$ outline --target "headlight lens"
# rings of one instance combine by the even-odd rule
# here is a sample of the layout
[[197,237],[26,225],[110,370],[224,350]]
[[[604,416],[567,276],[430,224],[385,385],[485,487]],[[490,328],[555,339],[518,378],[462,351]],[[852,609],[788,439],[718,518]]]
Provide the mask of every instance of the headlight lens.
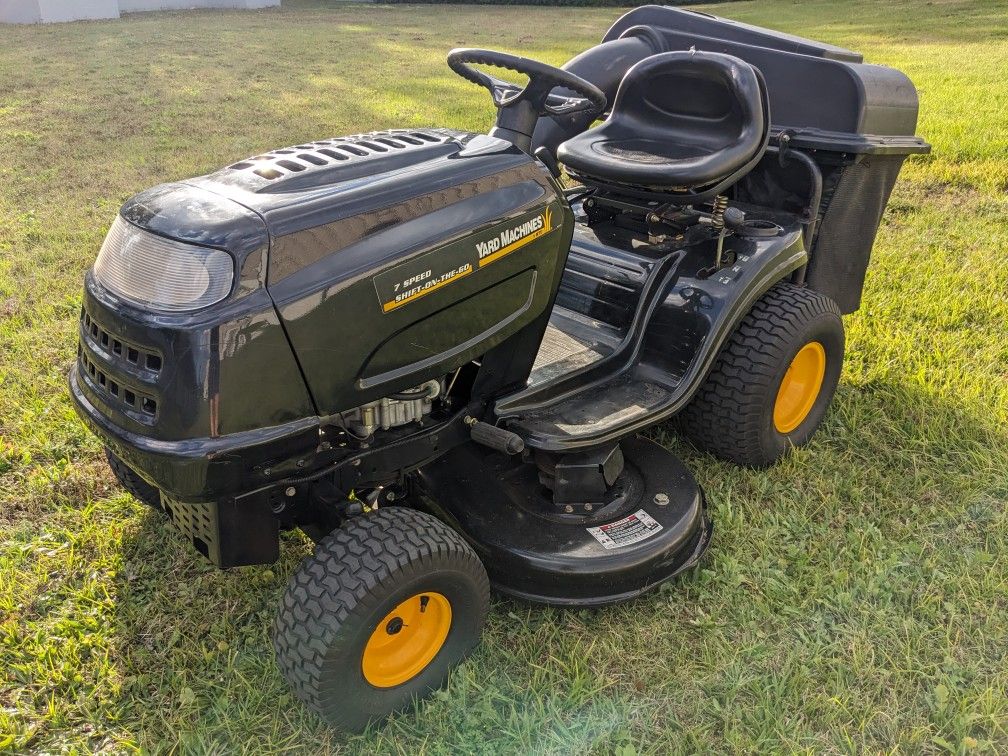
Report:
[[218,302],[227,296],[232,286],[234,265],[231,256],[225,252],[166,239],[138,228],[117,216],[102,246],[94,266],[95,276],[102,285],[124,298],[160,311],[173,312],[193,310]]

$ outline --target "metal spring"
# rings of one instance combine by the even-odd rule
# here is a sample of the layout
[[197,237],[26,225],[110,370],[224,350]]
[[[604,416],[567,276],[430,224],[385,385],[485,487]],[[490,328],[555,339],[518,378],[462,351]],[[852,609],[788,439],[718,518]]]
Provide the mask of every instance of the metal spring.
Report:
[[711,214],[711,226],[714,231],[719,232],[724,229],[724,213],[728,206],[728,198],[723,195],[717,195],[713,200],[713,208]]

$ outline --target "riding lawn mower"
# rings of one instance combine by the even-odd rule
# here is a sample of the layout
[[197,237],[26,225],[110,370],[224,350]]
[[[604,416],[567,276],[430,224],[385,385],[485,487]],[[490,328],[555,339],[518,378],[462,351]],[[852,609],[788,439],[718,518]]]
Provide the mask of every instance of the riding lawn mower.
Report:
[[[79,415],[102,440],[113,471],[126,490],[165,514],[198,551],[222,568],[276,561],[280,531],[299,528],[318,543],[288,582],[274,625],[274,647],[283,674],[304,704],[338,727],[357,729],[437,687],[477,642],[488,611],[490,588],[520,599],[562,606],[595,606],[631,599],[695,565],[712,540],[704,495],[686,466],[644,432],[663,423],[715,456],[747,466],[764,467],[808,442],[824,417],[839,380],[844,350],[842,315],[857,310],[875,233],[903,160],[930,147],[915,135],[918,103],[914,85],[899,71],[866,63],[853,51],[681,9],[645,5],[626,14],[592,47],[559,68],[503,52],[458,48],[447,55],[452,71],[489,91],[498,113],[488,135],[443,128],[405,128],[313,141],[257,155],[210,174],[145,190],[123,205],[85,281],[78,359],[69,379]],[[496,67],[528,77],[521,85],[486,72]]]

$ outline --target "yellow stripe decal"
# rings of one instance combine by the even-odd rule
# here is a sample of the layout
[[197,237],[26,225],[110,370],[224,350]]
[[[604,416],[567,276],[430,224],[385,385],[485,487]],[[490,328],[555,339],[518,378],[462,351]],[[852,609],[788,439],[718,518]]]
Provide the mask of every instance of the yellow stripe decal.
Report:
[[383,304],[383,312],[389,312],[401,306],[420,298],[425,295],[434,291],[467,275],[474,270],[470,267],[469,269],[454,276],[441,281],[436,284],[415,293],[410,296],[398,301],[391,301]]
[[481,268],[497,260],[535,240],[547,234],[555,229],[551,226],[552,212],[551,208],[547,208],[543,213],[543,226],[538,230],[506,246],[494,253],[484,258],[479,261],[479,267]]
[[372,280],[382,313],[390,313],[480,269],[495,262],[556,230],[553,222],[554,208],[547,205],[479,232],[427,251],[376,275]]

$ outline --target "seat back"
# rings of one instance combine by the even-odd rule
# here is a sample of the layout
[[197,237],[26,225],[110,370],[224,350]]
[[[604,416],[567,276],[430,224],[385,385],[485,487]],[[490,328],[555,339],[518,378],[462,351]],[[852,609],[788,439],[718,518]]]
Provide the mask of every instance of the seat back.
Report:
[[741,59],[718,53],[689,51],[664,53],[648,57],[629,69],[619,86],[608,121],[565,142],[558,148],[558,157],[573,175],[589,184],[607,186],[629,194],[672,194],[687,202],[711,197],[742,177],[760,160],[768,144],[770,120],[767,90],[758,71]]

